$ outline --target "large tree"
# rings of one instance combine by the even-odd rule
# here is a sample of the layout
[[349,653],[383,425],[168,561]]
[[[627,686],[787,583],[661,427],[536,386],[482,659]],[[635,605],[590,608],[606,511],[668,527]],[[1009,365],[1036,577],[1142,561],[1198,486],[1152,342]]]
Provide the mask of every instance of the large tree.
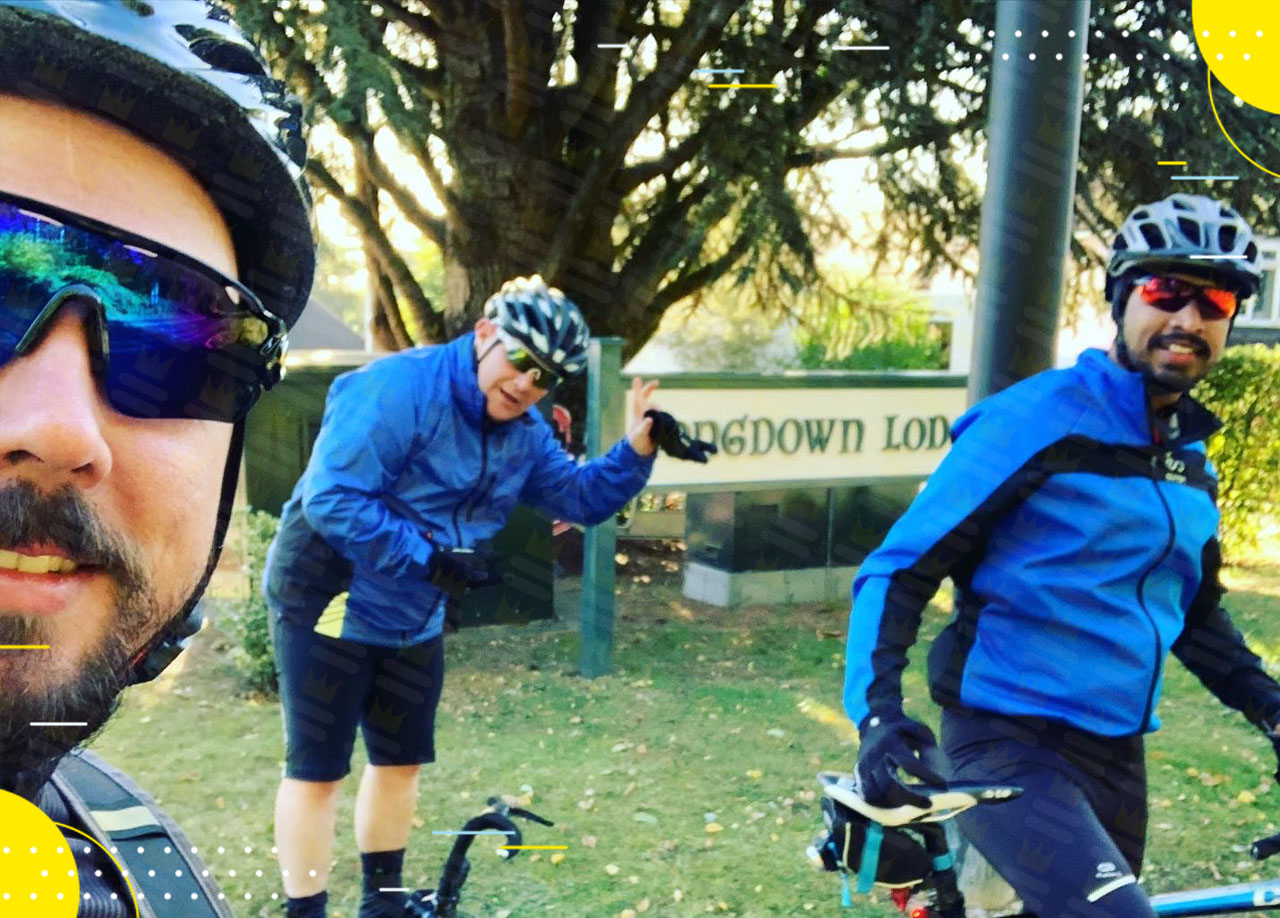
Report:
[[[410,330],[436,341],[467,326],[502,279],[537,271],[576,298],[597,333],[622,335],[632,351],[649,338],[668,306],[729,275],[759,295],[814,281],[814,247],[849,229],[816,165],[842,158],[865,159],[886,204],[874,247],[885,256],[908,257],[922,272],[960,263],[976,242],[982,196],[968,163],[985,146],[985,96],[995,4],[952,0],[273,0],[235,0],[235,15],[267,47],[281,74],[342,139],[342,148],[318,151],[308,169],[317,187],[336,198],[361,233],[375,305],[374,335],[388,348],[412,344]],[[1081,223],[1101,236],[1130,205],[1178,190],[1155,161],[1184,158],[1201,174],[1229,170],[1242,180],[1212,189],[1244,207],[1263,203],[1269,178],[1241,161],[1213,123],[1186,0],[1120,0],[1093,4],[1077,207]],[[446,301],[431,303],[386,230],[392,208],[444,252]],[[1237,104],[1219,86],[1218,109],[1238,143],[1262,156],[1280,147],[1277,118]],[[410,154],[436,199],[416,195],[384,155],[388,138]],[[716,82],[773,83],[773,89],[712,88]],[[837,50],[847,45],[886,45],[889,51]]]

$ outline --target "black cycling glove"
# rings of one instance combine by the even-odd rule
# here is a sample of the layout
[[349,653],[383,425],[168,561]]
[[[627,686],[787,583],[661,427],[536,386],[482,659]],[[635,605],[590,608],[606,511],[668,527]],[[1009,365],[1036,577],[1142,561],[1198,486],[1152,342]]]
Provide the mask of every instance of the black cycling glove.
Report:
[[649,436],[664,453],[677,459],[694,461],[705,464],[708,460],[708,455],[718,453],[718,448],[712,443],[692,438],[681,432],[677,421],[671,414],[653,409],[645,411],[644,417],[652,419]]
[[488,543],[482,543],[472,548],[435,548],[429,559],[429,583],[455,599],[464,594],[467,590],[501,583],[502,579],[497,573],[498,555]]
[[937,748],[933,732],[927,726],[902,714],[898,714],[874,715],[866,720],[861,736],[856,770],[863,799],[873,806],[888,807],[910,805],[929,808],[928,796],[912,792],[898,777],[899,769],[927,784],[943,789],[946,780],[924,764],[922,758],[926,750]]

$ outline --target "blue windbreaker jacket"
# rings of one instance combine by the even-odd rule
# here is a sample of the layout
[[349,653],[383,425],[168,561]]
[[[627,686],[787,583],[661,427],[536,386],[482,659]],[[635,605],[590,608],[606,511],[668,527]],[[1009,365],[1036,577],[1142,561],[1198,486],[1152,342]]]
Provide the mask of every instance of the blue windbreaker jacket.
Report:
[[980,402],[954,423],[951,448],[914,502],[862,564],[854,581],[844,703],[854,723],[901,711],[901,677],[926,604],[949,575],[955,585],[955,616],[929,650],[929,681],[932,698],[941,705],[1047,718],[1104,736],[1125,736],[1158,729],[1156,709],[1165,658],[1171,649],[1219,698],[1260,725],[1273,723],[1280,712],[1280,691],[1221,610],[1215,474],[1202,443],[1221,423],[1188,395],[1177,404],[1178,437],[1156,444],[1142,376],[1118,366],[1101,350],[1088,350],[1072,368],[1044,371]]
[[426,581],[432,546],[469,547],[496,534],[516,504],[523,502],[559,519],[589,524],[601,523],[642,490],[652,469],[653,457],[640,457],[623,438],[607,455],[579,466],[560,446],[547,423],[532,409],[513,421],[498,424],[486,418],[484,397],[477,384],[471,333],[446,344],[394,353],[336,378],[329,390],[322,425],[307,467],[282,512],[280,527],[268,553],[263,592],[274,615],[311,628],[334,597],[348,589],[340,637],[378,646],[405,646],[431,639],[443,631],[444,596]]

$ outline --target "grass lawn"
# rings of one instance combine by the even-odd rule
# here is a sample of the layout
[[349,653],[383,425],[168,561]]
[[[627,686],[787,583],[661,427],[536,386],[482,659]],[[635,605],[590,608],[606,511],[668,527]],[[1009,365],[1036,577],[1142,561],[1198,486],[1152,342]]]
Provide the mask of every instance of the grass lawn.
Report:
[[[458,828],[496,792],[527,796],[530,809],[556,821],[555,828],[529,827],[526,844],[567,844],[563,859],[530,851],[504,865],[478,842],[462,907],[477,916],[672,916],[889,915],[892,908],[859,901],[852,910],[839,909],[837,880],[811,870],[802,852],[821,824],[812,774],[819,768],[851,768],[856,736],[839,708],[848,604],[725,611],[681,599],[677,574],[622,577],[615,675],[588,682],[576,676],[577,635],[563,624],[473,629],[448,639],[446,681],[437,732],[438,763],[426,767],[405,882],[432,886],[450,843],[430,830]],[[243,697],[219,651],[217,630],[205,629],[192,652],[158,683],[134,689],[93,747],[153,792],[199,846],[240,916],[279,915],[279,879],[272,851],[272,803],[283,756],[277,705]],[[1149,891],[1247,880],[1263,875],[1244,850],[1251,839],[1277,830],[1280,793],[1273,788],[1270,745],[1237,715],[1227,712],[1176,661],[1169,667],[1160,712],[1166,726],[1148,742],[1152,807],[1150,855],[1144,881]],[[1280,562],[1227,570],[1227,606],[1254,645],[1280,674]],[[331,916],[354,918],[359,871],[351,829],[351,806],[364,754],[360,749],[343,803],[331,890]],[[946,603],[940,594],[905,682],[910,709],[934,722],[922,683],[924,645],[946,620]]]

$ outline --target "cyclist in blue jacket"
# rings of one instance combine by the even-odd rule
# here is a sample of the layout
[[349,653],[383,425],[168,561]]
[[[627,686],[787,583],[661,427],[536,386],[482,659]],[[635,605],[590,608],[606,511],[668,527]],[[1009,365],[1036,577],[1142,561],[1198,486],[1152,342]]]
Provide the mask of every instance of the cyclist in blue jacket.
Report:
[[491,577],[484,543],[502,527],[515,504],[523,502],[558,518],[595,525],[608,518],[644,488],[656,449],[644,413],[657,383],[633,382],[633,423],[627,436],[599,459],[578,465],[562,448],[534,406],[558,380],[585,368],[588,331],[578,307],[537,276],[507,282],[488,302],[473,331],[444,345],[417,348],[388,356],[334,380],[309,464],[282,513],[280,529],[269,551],[263,586],[271,613],[286,733],[287,763],[276,806],[276,838],[291,918],[315,918],[324,914],[339,784],[348,771],[358,722],[370,757],[356,802],[356,838],[365,873],[361,918],[420,914],[400,889],[402,860],[413,820],[419,767],[434,760],[433,728],[442,681],[442,634],[449,602]]
[[911,506],[860,567],[854,584],[844,703],[861,736],[857,773],[867,800],[883,806],[920,801],[920,796],[898,780],[898,768],[930,784],[942,778],[919,758],[935,744],[929,728],[903,714],[901,678],[924,608],[946,576],[955,586],[955,616],[929,650],[931,697],[942,706],[942,739],[955,779],[1021,784],[1027,791],[1019,800],[962,814],[959,827],[1038,917],[1154,915],[1138,887],[1147,818],[1142,736],[1160,726],[1155,713],[1165,657],[1171,650],[1218,698],[1270,734],[1280,716],[1280,691],[1220,607],[1217,479],[1203,444],[1221,423],[1188,393],[1219,359],[1239,303],[1260,289],[1259,255],[1250,228],[1233,209],[1204,197],[1178,194],[1130,213],[1114,242],[1108,266],[1107,293],[1119,331],[1109,352],[1088,349],[1072,367],[1042,372],[974,405],[954,425],[952,448]]

